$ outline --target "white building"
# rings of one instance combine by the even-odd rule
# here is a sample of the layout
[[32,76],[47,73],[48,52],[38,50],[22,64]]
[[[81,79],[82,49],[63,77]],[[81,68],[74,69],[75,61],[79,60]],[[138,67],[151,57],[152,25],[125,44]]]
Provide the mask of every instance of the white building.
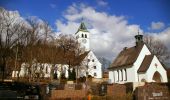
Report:
[[[76,39],[77,39],[81,46],[85,49],[85,53],[81,54],[78,58],[80,58],[76,61],[73,61],[77,63],[78,62],[80,66],[78,66],[78,77],[82,77],[88,75],[90,75],[95,78],[102,78],[102,65],[99,61],[95,55],[90,49],[90,34],[86,27],[84,23],[82,22],[78,30],[75,34]],[[69,64],[64,61],[64,57],[62,60],[62,52],[59,53],[61,54],[57,55],[61,57],[55,57],[61,59],[56,59],[57,64],[55,64],[54,73],[58,73],[57,74],[58,79],[61,75],[61,71],[64,71],[66,79],[67,77],[68,79],[68,70]],[[52,65],[50,64],[45,63],[43,64],[38,63],[37,65],[36,63],[36,70],[33,65],[32,67],[30,68],[34,70],[31,71],[37,71],[37,73],[40,73],[40,69],[41,69],[43,73],[43,77],[48,78],[51,76],[51,71]],[[28,64],[23,63],[21,66],[21,70],[19,76],[22,77],[23,77],[28,74],[27,66],[26,65]],[[11,75],[14,77],[15,77],[15,75]],[[76,64],[72,64],[73,66]]]
[[121,84],[129,82],[139,82],[137,83],[144,82],[167,82],[167,73],[165,68],[164,67],[155,55],[151,53],[147,46],[144,44],[142,35],[137,35],[135,36],[136,40],[136,46],[129,48],[126,47],[122,50],[114,61],[109,69],[109,81],[112,83],[119,83]]
[[75,34],[76,38],[81,45],[81,46],[85,48],[86,54],[85,52],[86,56],[85,55],[83,59],[82,58],[81,66],[81,70],[79,70],[78,75],[79,73],[79,77],[86,76],[86,75],[90,75],[95,78],[102,78],[102,65],[97,58],[93,52],[93,51],[90,50],[90,34],[86,27],[84,23],[82,22],[79,27],[78,31]]

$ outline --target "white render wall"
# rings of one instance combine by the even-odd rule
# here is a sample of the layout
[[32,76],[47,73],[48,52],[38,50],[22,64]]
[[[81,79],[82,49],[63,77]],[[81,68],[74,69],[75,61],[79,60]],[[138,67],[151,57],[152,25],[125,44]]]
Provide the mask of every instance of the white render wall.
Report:
[[134,76],[134,72],[135,72],[133,67],[128,67],[126,68],[118,69],[110,71],[109,72],[109,82],[113,83],[117,83],[122,84],[128,82],[133,82],[135,80]]
[[115,83],[114,72],[115,71],[109,71],[109,83]]
[[145,44],[144,44],[142,49],[136,61],[136,63],[135,61],[133,68],[134,66],[135,73],[133,77],[135,77],[135,81],[134,79],[133,82],[139,82],[138,73],[139,72],[137,72],[139,68],[145,57],[145,55],[150,55],[151,53]]
[[[166,71],[158,60],[156,56],[155,55],[150,66],[149,67],[149,68],[146,73],[147,75],[147,81],[150,82],[155,82],[151,79],[153,79],[153,76],[156,71],[159,72],[160,76],[161,74],[161,82],[167,82],[168,81],[167,78],[167,72]],[[154,65],[157,64],[157,67]]]
[[[81,70],[81,76],[86,76],[86,72],[88,72],[88,74],[95,78],[102,78],[102,65],[99,61],[95,55],[92,51],[90,51],[83,61],[82,63],[82,67],[86,67],[81,69],[85,69],[86,70]],[[94,73],[96,73],[96,76],[94,76]],[[96,69],[93,67],[96,66]],[[88,65],[88,69],[87,67]]]
[[[80,32],[76,33],[76,37],[82,48],[83,46],[85,49],[85,51],[89,51],[90,49],[90,36],[89,32],[78,31]],[[87,40],[86,41],[86,43],[83,42],[83,39]],[[84,36],[84,37],[82,37],[82,33]],[[85,38],[85,36],[86,34],[87,38]]]
[[[45,63],[43,64],[37,63],[35,67],[35,64],[32,65],[30,70],[35,72],[40,73],[40,67],[44,68],[42,70],[44,76],[42,77],[48,78],[50,77],[51,69],[52,65],[50,64]],[[21,65],[21,69],[20,70],[19,77],[24,77],[28,75],[29,74],[28,71],[29,64],[28,63],[24,63],[22,64]],[[39,76],[41,77],[43,76]]]
[[[65,73],[65,77],[68,78],[68,65],[66,64],[56,64],[54,70],[54,72],[57,72],[58,76],[57,74],[58,79],[61,75],[62,68],[66,70]],[[42,71],[44,76],[42,77],[49,78],[50,78],[51,74],[51,72],[52,64],[44,63],[42,64],[41,65],[43,67]],[[29,64],[23,63],[21,66],[21,71],[20,69],[19,77],[24,77],[28,75],[28,71],[27,67],[29,67]],[[37,72],[35,71],[39,72],[40,71],[40,63],[36,64],[38,65],[37,68],[38,69],[34,71]],[[32,66],[31,70],[33,70],[33,67],[35,66]]]
[[139,82],[143,82],[142,81],[143,78],[146,82],[147,80],[147,76],[146,72],[144,73],[140,73],[138,74]]

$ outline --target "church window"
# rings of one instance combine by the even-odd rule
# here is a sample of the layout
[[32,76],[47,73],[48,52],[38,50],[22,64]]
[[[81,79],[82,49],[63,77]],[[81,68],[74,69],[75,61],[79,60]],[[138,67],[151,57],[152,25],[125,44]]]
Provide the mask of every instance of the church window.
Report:
[[94,62],[94,59],[92,59],[92,62]]
[[125,73],[125,82],[127,79],[127,73],[126,69],[124,69]]
[[94,66],[94,69],[96,69],[96,66]]
[[96,72],[95,74],[94,72],[94,76],[97,76]]
[[90,59],[88,59],[88,62],[90,62]]
[[119,71],[117,69],[117,77],[118,75],[117,80],[118,82],[119,80]]
[[87,38],[87,34],[85,34],[85,38]]
[[121,68],[121,72],[122,80],[120,81],[123,81],[123,72]]
[[82,34],[82,38],[84,38],[84,34]]

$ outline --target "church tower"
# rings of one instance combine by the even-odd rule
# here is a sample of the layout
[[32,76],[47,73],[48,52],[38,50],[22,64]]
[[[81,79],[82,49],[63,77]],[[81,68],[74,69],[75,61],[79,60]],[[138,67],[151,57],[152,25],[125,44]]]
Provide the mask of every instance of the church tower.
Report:
[[78,30],[75,34],[76,38],[82,47],[85,48],[85,51],[89,51],[90,49],[90,34],[85,25],[84,22],[81,22],[80,26],[79,26]]

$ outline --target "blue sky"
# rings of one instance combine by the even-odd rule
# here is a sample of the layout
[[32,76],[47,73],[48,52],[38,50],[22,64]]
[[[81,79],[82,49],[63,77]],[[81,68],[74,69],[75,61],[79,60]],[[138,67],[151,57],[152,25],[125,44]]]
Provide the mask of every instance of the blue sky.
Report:
[[[21,16],[25,17],[32,16],[38,16],[38,17],[47,21],[48,21],[53,27],[56,20],[62,18],[62,16],[67,7],[73,4],[73,3],[77,3],[78,4],[83,3],[89,6],[94,7],[97,11],[102,12],[107,12],[108,14],[120,16],[126,16],[127,19],[129,24],[138,24],[145,30],[147,30],[149,26],[152,21],[159,21],[163,22],[167,25],[169,25],[170,18],[170,14],[168,11],[170,8],[170,0],[1,0],[0,2],[0,6],[1,6],[9,10],[18,10],[21,15]],[[100,5],[96,3],[100,1],[102,1],[106,2],[106,4]]]
[[56,32],[56,34],[60,33],[73,34],[76,32],[82,18],[84,18],[85,23],[89,30],[91,34],[91,49],[99,56],[105,57],[111,60],[116,57],[119,52],[126,46],[126,47],[134,45],[134,35],[136,35],[139,29],[141,34],[148,34],[154,36],[154,37],[163,41],[170,50],[170,39],[167,37],[170,37],[170,0],[0,0],[0,7],[2,7],[9,11],[18,11],[20,16],[24,18],[31,16],[35,16],[46,21],[48,21],[53,28]]

